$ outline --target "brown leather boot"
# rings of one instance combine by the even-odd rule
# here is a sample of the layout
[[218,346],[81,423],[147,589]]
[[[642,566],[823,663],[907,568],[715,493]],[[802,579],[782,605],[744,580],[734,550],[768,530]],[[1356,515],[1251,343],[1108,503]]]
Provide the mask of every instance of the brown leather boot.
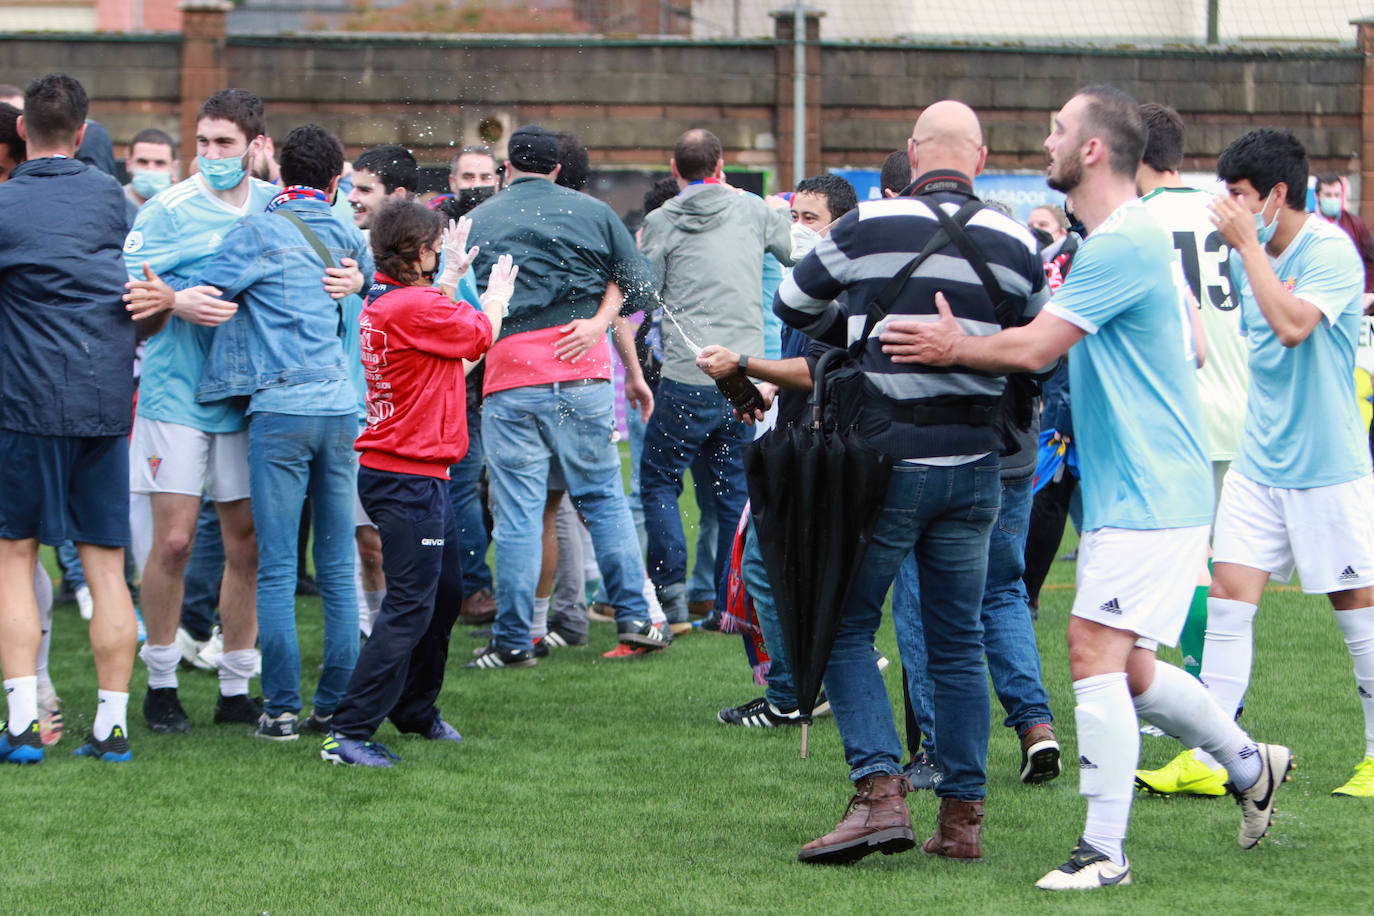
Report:
[[909,811],[905,798],[911,786],[903,776],[878,773],[859,780],[855,785],[855,793],[849,802],[844,816],[833,831],[805,845],[798,855],[800,861],[816,864],[842,864],[855,861],[876,851],[887,855],[912,849],[915,844]]
[[923,852],[954,859],[971,860],[981,859],[981,829],[985,804],[981,801],[964,801],[950,797],[941,798],[935,834],[923,844]]

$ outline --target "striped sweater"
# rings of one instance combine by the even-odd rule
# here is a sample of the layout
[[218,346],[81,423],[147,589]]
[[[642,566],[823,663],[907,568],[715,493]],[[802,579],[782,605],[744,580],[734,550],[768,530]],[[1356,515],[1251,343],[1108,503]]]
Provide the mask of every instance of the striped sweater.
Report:
[[[866,307],[898,271],[921,251],[940,225],[925,204],[908,196],[893,199],[866,201],[837,221],[828,235],[794,270],[777,292],[774,309],[785,323],[818,340],[843,328],[851,345],[862,335]],[[895,364],[882,351],[878,336],[885,324],[898,319],[937,320],[933,294],[943,292],[956,319],[968,335],[989,335],[1001,330],[993,305],[973,268],[950,242],[927,258],[912,275],[865,345],[860,363],[874,407],[995,403],[1004,391],[1005,377],[956,366],[938,367]],[[1035,241],[1026,228],[992,209],[982,209],[969,221],[965,232],[985,256],[996,279],[1024,323],[1033,318],[1050,295]],[[992,426],[955,425],[913,426],[876,409],[865,413],[861,431],[879,448],[900,459],[982,454],[1001,449],[1001,440]],[[970,179],[956,172],[939,171],[921,175],[907,192],[936,203],[951,215],[973,197]]]

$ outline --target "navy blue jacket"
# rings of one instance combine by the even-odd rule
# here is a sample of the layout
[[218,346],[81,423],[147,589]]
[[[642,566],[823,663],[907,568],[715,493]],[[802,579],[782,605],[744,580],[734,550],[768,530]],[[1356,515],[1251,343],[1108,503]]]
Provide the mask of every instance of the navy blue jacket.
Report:
[[0,429],[34,434],[75,437],[125,435],[131,427],[135,330],[121,299],[126,276],[121,251],[128,230],[123,191],[114,178],[76,159],[44,158],[23,162],[0,187],[0,365]]

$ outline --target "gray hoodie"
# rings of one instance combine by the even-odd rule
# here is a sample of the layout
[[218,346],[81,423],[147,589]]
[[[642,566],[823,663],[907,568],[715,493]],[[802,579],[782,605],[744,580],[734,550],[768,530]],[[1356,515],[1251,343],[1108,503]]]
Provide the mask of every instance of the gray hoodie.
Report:
[[790,212],[770,209],[760,197],[717,184],[692,184],[645,218],[640,248],[653,268],[666,312],[661,324],[664,353],[663,377],[694,386],[712,385],[711,379],[695,366],[696,348],[718,343],[744,355],[760,356],[764,353],[762,285],[763,255],[766,250],[787,265],[791,265]]

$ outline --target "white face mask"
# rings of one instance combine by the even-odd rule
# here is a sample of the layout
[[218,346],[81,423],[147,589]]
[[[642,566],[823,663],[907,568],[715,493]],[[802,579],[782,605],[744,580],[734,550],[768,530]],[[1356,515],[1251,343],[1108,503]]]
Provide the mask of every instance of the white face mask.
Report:
[[794,262],[799,260],[811,252],[821,239],[821,234],[799,222],[794,222],[791,227],[791,238],[792,244],[791,257]]
[[1254,215],[1258,240],[1263,245],[1267,245],[1274,235],[1278,226],[1279,211],[1283,208],[1281,199],[1279,209],[1276,209],[1272,219],[1267,224],[1264,219],[1264,211],[1272,195],[1272,190],[1271,195],[1267,195],[1260,212]]

